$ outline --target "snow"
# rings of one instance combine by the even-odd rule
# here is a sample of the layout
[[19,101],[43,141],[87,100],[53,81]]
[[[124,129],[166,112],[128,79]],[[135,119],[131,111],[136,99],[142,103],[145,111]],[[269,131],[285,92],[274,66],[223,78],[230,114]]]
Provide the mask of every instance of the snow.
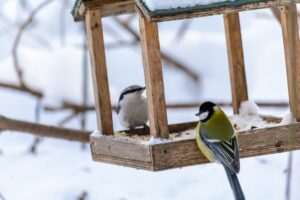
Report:
[[165,143],[170,142],[170,140],[162,138],[156,138],[152,136],[149,141],[148,141],[143,144],[150,145],[162,144]]
[[231,1],[235,1],[233,0],[162,0],[142,0],[147,6],[151,11],[159,10],[174,9],[181,8],[185,8],[203,5],[207,5],[217,3]]
[[259,128],[271,127],[272,126],[278,125],[278,123],[269,122],[265,120],[261,117],[259,115],[259,110],[260,110],[256,103],[253,101],[249,100],[241,103],[239,110],[239,114],[235,115],[229,117],[234,127],[237,131],[246,131]]
[[295,120],[293,113],[289,112],[289,113],[285,115],[282,119],[281,123],[279,124],[284,125],[288,125],[296,122],[296,118]]
[[[83,151],[80,143],[44,138],[36,154],[28,154],[28,149],[35,137],[4,130],[0,136],[0,188],[0,193],[5,199],[22,200],[26,199],[35,200],[73,200],[78,198],[82,192],[87,191],[87,200],[101,199],[114,200],[153,200],[181,200],[192,199],[229,200],[233,198],[223,167],[213,164],[198,165],[179,169],[173,169],[155,173],[92,161],[89,145]],[[169,53],[191,67],[195,71],[200,74],[200,81],[196,84],[180,72],[172,68],[164,67],[165,94],[168,102],[205,101],[229,101],[231,97],[230,86],[224,29],[222,16],[214,16],[190,20],[189,30],[183,39],[177,42],[176,33],[182,22],[167,22],[160,25],[160,39],[161,49]],[[60,1],[54,1],[52,5],[39,14],[38,21],[31,27],[32,31],[24,36],[19,54],[21,54],[21,63],[26,81],[47,93],[47,103],[60,104],[62,99],[80,102],[81,78],[81,54],[77,47],[82,43],[82,23],[75,24],[69,14],[66,22],[67,26],[66,46],[61,46],[57,28],[60,20],[61,6]],[[280,25],[272,18],[269,9],[240,13],[249,97],[254,100],[271,101],[288,101],[288,97],[281,29]],[[285,199],[285,193],[287,153],[241,159],[241,168],[239,179],[248,200],[265,199],[280,200]],[[107,62],[112,101],[117,101],[119,94],[125,86],[133,84],[145,85],[144,79],[140,47],[132,49],[124,48],[106,50]],[[19,119],[34,121],[35,98],[0,89],[0,111],[2,115]],[[0,81],[16,82],[10,54],[13,36],[16,32],[15,27],[9,29],[4,23],[0,23],[2,49],[0,53]],[[16,6],[19,0],[5,0],[0,3],[1,14],[14,21],[26,17]],[[300,170],[300,152],[296,150],[293,154],[292,200],[299,200]],[[193,109],[168,110],[168,119],[170,123],[194,121],[197,108]],[[111,29],[121,35],[123,39],[131,39],[124,31],[116,27],[113,19],[103,18],[105,43],[115,42]],[[56,125],[58,121],[66,116],[67,112],[50,113],[42,112],[41,123]],[[246,124],[252,120],[255,126],[265,126],[264,122],[255,114],[251,120],[247,114],[242,120],[240,115],[238,121]],[[273,108],[261,108],[260,113],[277,115],[288,112],[288,107],[283,109]],[[87,130],[93,130],[97,127],[95,112],[88,112]],[[50,45],[49,49],[33,42],[33,35],[45,36]],[[194,137],[194,129],[181,133],[180,137],[172,136],[171,140]],[[79,128],[79,119],[76,118],[67,124],[68,127]],[[115,130],[121,130],[115,112],[113,116]],[[91,79],[89,79],[89,102],[93,103]],[[131,23],[138,31],[138,23],[137,19]],[[232,109],[225,108],[226,114],[231,115]],[[37,5],[39,1],[30,0],[29,3]],[[150,137],[142,139],[143,143],[149,141]],[[241,126],[244,130],[252,127]],[[159,182],[159,187],[153,188]]]
[[242,116],[253,115],[258,115],[259,113],[259,108],[255,102],[250,100],[246,101],[243,101],[240,106],[239,110],[239,114]]
[[91,135],[91,136],[96,137],[101,137],[102,135],[102,133],[98,130],[94,130]]
[[271,127],[272,126],[279,125],[276,123],[271,123],[265,120],[259,116],[257,115],[234,115],[229,117],[231,122],[236,130],[240,132],[241,131],[246,131],[259,128]]

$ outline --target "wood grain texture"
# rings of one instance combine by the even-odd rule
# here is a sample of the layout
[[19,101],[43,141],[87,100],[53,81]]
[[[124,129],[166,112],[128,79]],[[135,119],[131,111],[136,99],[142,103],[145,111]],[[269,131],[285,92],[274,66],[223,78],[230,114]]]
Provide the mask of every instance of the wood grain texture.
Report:
[[155,137],[168,138],[169,136],[168,123],[167,119],[166,106],[164,91],[164,86],[162,69],[159,40],[158,28],[156,23],[150,23],[144,18],[140,17],[139,20],[140,29],[141,45],[143,60],[146,87],[148,107],[148,111],[150,128],[150,134]]
[[135,12],[135,4],[134,0],[81,0],[81,1],[75,9],[75,11],[73,15],[74,20],[76,21],[80,21],[84,19],[87,10],[90,9],[94,9],[96,8],[101,10],[101,15],[104,16],[109,16],[123,14]]
[[300,66],[299,33],[298,28],[299,30],[298,23],[296,6],[294,3],[289,5],[279,7],[280,13],[281,23],[283,36],[283,40],[285,53],[286,68],[288,84],[289,98],[290,104],[290,108],[298,122],[300,119]]
[[119,139],[121,138],[115,139],[114,137],[110,136],[94,137],[92,136],[90,137],[92,153],[93,160],[98,161],[115,164],[138,168],[148,168],[150,171],[152,168],[152,163],[149,146],[137,143],[131,142],[125,139]]
[[[208,9],[195,11],[187,13],[183,13],[174,15],[156,16],[151,16],[141,3],[137,0],[136,3],[138,8],[137,11],[141,14],[146,17],[148,21],[153,22],[159,22],[175,20],[185,19],[215,15],[224,14],[232,12],[237,12],[251,10],[267,8],[284,5],[291,2],[291,0],[268,0],[261,2],[253,3],[249,3],[236,6],[224,6]],[[300,3],[300,0],[292,0],[292,2],[296,3]]]
[[[184,139],[161,144],[149,145],[136,141],[130,141],[130,139],[118,138],[117,140],[115,136],[106,136],[98,137],[90,136],[93,160],[103,162],[153,171],[157,171],[200,164],[209,162],[198,149],[195,139]],[[241,132],[238,133],[239,138],[240,156],[242,157],[258,156],[300,149],[300,123],[295,123],[290,125],[265,128],[263,129],[255,129],[251,131]],[[176,127],[183,131],[193,128],[196,122],[189,123],[186,123],[173,125],[173,129]],[[270,116],[261,116],[265,119],[271,122],[279,122],[281,119]]]
[[94,94],[98,128],[104,135],[113,135],[112,111],[110,98],[108,78],[106,65],[105,52],[103,37],[102,22],[101,13],[99,9],[95,9],[93,10],[88,10],[86,17],[86,23],[87,35],[89,43],[89,48],[91,60],[91,70],[92,74]]
[[237,114],[239,113],[239,109],[241,102],[248,100],[247,84],[246,80],[244,60],[243,51],[242,39],[240,25],[239,14],[234,12],[230,13],[224,15],[224,23],[226,36],[227,50],[228,58],[230,73],[231,88],[232,96],[232,105],[234,113]]
[[[255,130],[247,132],[243,132],[239,134],[239,139],[240,155],[242,158],[246,157],[264,155],[300,149],[300,123],[292,124],[294,125],[275,127]],[[208,161],[199,150],[196,143],[195,139],[186,140],[170,143],[153,145],[152,148],[153,165],[154,171],[162,170],[193,165],[198,164],[207,163]]]

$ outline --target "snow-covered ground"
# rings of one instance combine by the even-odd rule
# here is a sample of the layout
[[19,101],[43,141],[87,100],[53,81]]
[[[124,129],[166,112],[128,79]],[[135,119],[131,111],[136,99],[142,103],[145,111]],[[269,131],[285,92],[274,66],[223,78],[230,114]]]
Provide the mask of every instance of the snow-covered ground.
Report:
[[[36,155],[28,154],[28,149],[33,140],[33,136],[10,132],[3,132],[0,136],[0,194],[7,200],[75,200],[86,190],[89,200],[145,200],[149,199],[170,200],[203,199],[213,200],[234,199],[222,167],[216,164],[209,164],[158,172],[150,172],[100,163],[92,162],[89,149],[82,150],[80,143],[45,138],[39,147]],[[176,31],[184,21],[162,23],[159,27],[162,49],[185,62],[201,75],[198,83],[193,82],[180,72],[172,68],[164,68],[165,87],[167,102],[177,102],[210,100],[229,101],[231,96],[224,30],[222,15],[191,20],[190,29],[182,40],[176,41]],[[38,19],[31,32],[24,35],[19,52],[22,66],[25,70],[25,78],[28,83],[43,90],[47,96],[43,104],[58,105],[62,99],[81,102],[81,50],[77,46],[82,43],[82,24],[74,22],[67,12],[66,31],[66,45],[62,46],[58,34],[59,15],[52,14],[59,12],[61,5],[57,0],[37,15]],[[268,9],[241,13],[241,20],[249,96],[254,100],[277,101],[287,101],[288,97],[284,64],[284,54],[280,27]],[[287,153],[242,159],[239,178],[247,199],[252,200],[263,199],[284,200],[286,180]],[[139,48],[123,48],[106,51],[112,102],[116,102],[120,91],[125,87],[132,84],[144,85],[142,62]],[[0,114],[10,117],[33,121],[35,102],[32,97],[0,89]],[[0,81],[17,82],[12,66],[11,49],[16,29],[1,22],[0,27]],[[9,20],[24,19],[26,13],[16,6],[17,0],[0,1],[1,16],[6,16]],[[300,185],[300,151],[294,153],[294,161],[292,187],[292,200],[300,200],[300,193],[298,189]],[[196,109],[168,110],[168,117],[170,123],[195,120]],[[104,18],[105,43],[114,41],[110,28],[125,38],[130,37],[120,30],[112,19]],[[41,123],[54,124],[69,113],[65,112],[54,113],[42,112]],[[288,113],[288,109],[279,109],[270,108],[261,110],[262,113],[283,116]],[[88,130],[96,129],[95,114],[91,111],[88,115]],[[43,35],[49,45],[42,46],[32,40],[35,34]],[[66,125],[78,129],[79,123],[78,117]],[[89,102],[93,102],[91,82],[89,82]],[[114,113],[114,124],[116,130],[121,128]],[[132,24],[138,31],[138,23],[135,19]],[[32,1],[35,6],[41,1]],[[231,114],[231,110],[226,109],[227,114]]]

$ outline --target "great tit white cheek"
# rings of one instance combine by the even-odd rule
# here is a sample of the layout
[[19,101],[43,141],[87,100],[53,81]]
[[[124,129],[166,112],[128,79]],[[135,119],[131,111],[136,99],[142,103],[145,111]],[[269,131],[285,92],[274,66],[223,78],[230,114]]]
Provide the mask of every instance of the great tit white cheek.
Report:
[[199,115],[200,121],[204,120],[208,117],[209,113],[208,111],[204,112],[203,112]]
[[215,111],[219,109],[219,107],[218,106],[214,106],[213,108]]

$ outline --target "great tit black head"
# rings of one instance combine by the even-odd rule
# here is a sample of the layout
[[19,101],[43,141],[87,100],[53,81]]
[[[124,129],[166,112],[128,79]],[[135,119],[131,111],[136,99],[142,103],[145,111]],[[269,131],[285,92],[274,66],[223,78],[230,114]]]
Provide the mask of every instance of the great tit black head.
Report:
[[199,108],[199,113],[196,114],[196,116],[199,116],[201,122],[205,122],[210,119],[213,114],[216,107],[217,107],[216,104],[213,103],[209,101],[202,103]]

